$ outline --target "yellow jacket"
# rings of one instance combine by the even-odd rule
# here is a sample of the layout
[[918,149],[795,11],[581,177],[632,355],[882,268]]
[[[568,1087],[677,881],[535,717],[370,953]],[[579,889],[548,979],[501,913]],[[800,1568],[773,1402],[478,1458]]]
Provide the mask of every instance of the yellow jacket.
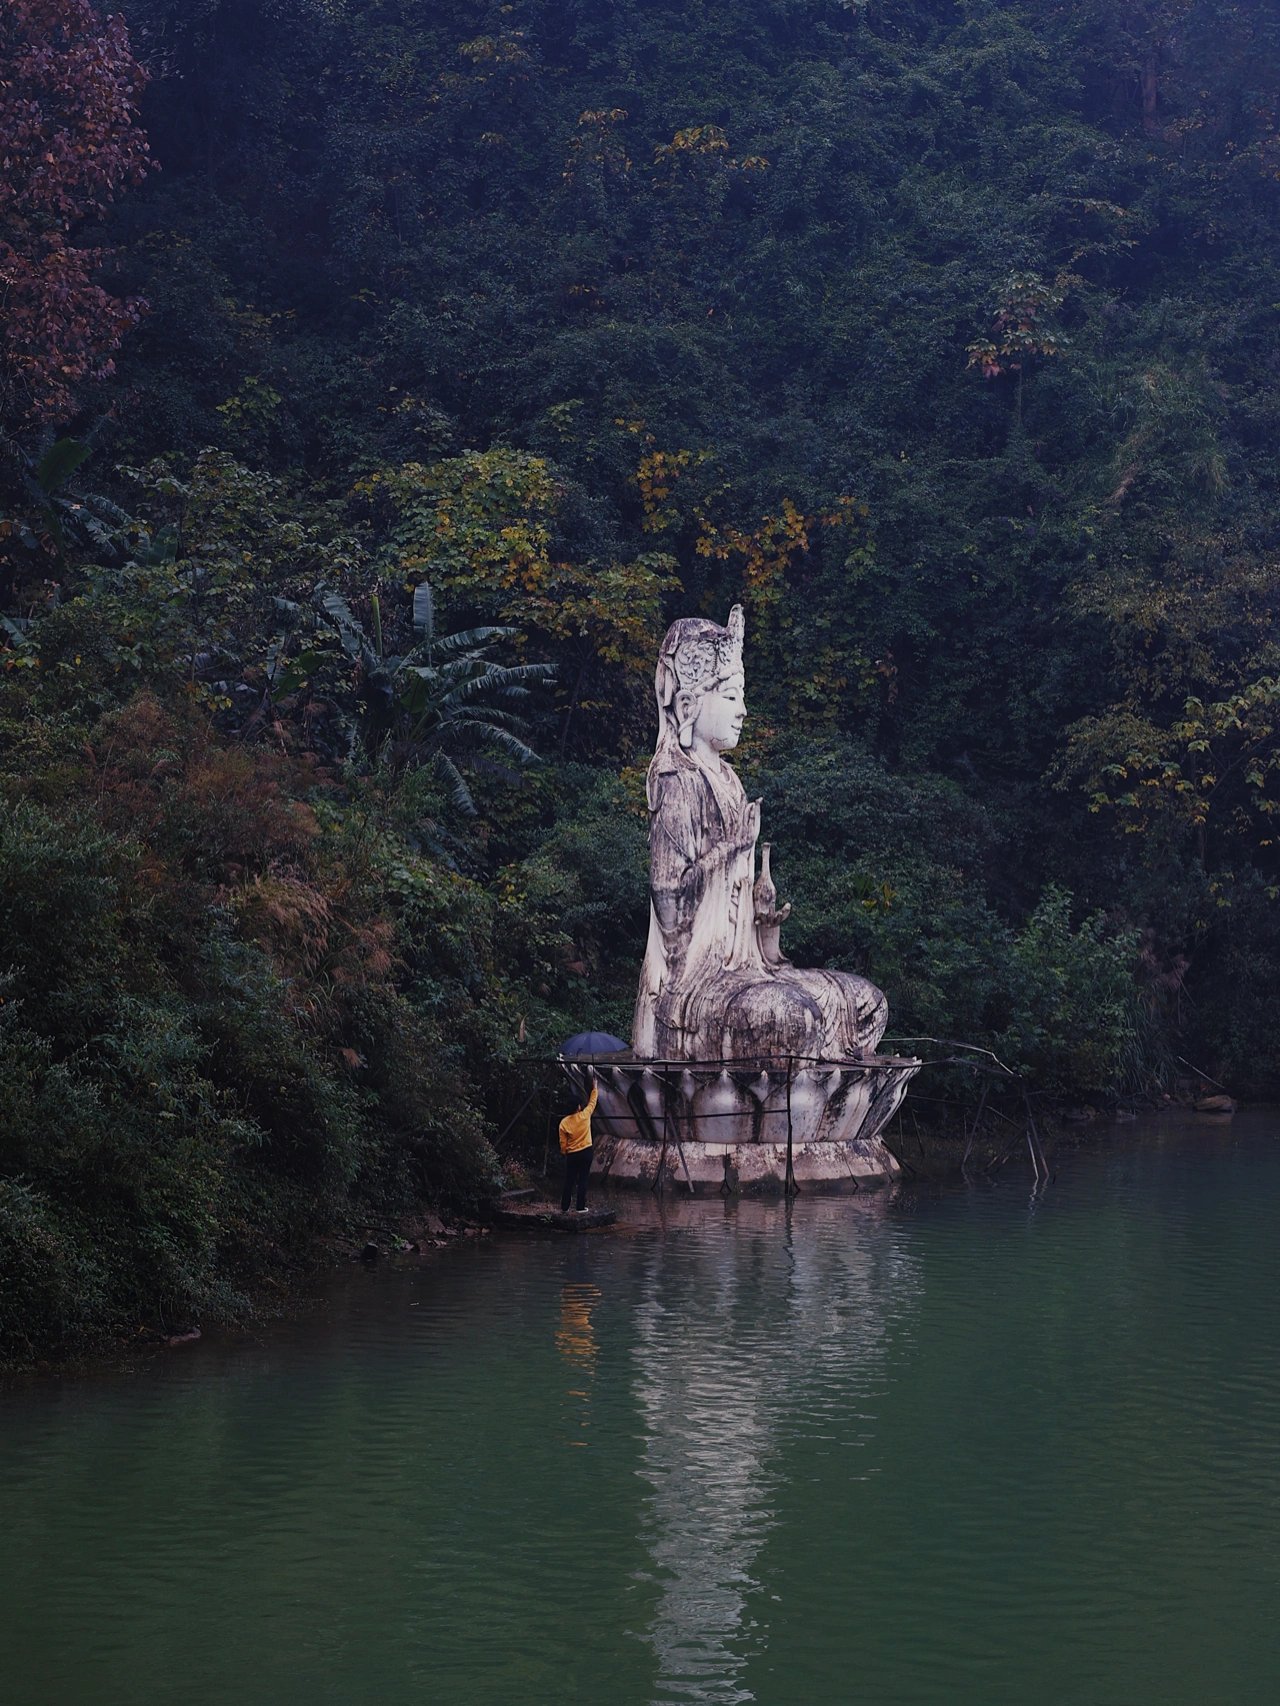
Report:
[[589,1099],[586,1106],[569,1114],[559,1124],[559,1139],[561,1152],[566,1155],[579,1152],[592,1146],[591,1117],[597,1103],[597,1084],[593,1081]]

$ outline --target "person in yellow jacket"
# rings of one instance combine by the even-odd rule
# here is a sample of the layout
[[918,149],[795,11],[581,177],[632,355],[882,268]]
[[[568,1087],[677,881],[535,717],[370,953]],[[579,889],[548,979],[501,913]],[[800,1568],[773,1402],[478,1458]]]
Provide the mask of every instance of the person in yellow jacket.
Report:
[[576,1186],[576,1206],[579,1213],[585,1212],[588,1177],[593,1154],[591,1120],[597,1101],[597,1088],[594,1072],[588,1069],[591,1082],[590,1096],[585,1104],[563,1118],[559,1127],[560,1149],[565,1158],[565,1175],[560,1212],[567,1213]]

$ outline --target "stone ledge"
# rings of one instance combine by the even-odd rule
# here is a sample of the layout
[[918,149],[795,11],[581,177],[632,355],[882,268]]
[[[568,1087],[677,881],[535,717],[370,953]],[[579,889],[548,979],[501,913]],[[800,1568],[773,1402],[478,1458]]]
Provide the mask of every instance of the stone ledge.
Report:
[[[653,1188],[661,1180],[662,1187],[700,1194],[782,1195],[786,1188],[786,1145],[770,1143],[712,1144],[694,1139],[668,1142],[667,1146],[641,1139],[598,1136],[593,1175],[605,1182]],[[831,1195],[878,1189],[899,1179],[902,1169],[879,1138],[861,1138],[842,1143],[793,1144],[792,1161],[795,1183],[802,1192]]]

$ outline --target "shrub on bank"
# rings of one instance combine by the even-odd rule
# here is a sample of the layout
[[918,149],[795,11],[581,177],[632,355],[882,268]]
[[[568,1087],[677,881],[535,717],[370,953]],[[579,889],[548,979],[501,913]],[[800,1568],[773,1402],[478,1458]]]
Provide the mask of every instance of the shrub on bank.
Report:
[[244,1312],[247,1288],[278,1266],[304,1258],[320,1236],[351,1221],[428,1202],[447,1210],[476,1206],[493,1188],[496,1168],[464,1062],[445,1047],[437,1017],[408,1000],[385,865],[386,839],[349,840],[341,791],[330,786],[329,828],[309,800],[324,783],[309,766],[260,748],[228,749],[198,712],[144,697],[82,729],[78,746],[41,756],[41,735],[10,732],[0,763],[0,938],[6,945],[0,1045],[0,1271],[11,1277],[0,1302],[0,1359],[67,1351],[147,1324],[163,1331]]

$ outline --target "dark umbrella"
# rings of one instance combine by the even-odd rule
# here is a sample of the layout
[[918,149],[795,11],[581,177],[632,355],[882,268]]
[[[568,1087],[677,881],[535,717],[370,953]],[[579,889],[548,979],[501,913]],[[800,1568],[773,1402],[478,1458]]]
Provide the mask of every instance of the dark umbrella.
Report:
[[591,1031],[576,1034],[562,1043],[558,1052],[566,1058],[587,1059],[630,1052],[627,1043],[607,1033]]

